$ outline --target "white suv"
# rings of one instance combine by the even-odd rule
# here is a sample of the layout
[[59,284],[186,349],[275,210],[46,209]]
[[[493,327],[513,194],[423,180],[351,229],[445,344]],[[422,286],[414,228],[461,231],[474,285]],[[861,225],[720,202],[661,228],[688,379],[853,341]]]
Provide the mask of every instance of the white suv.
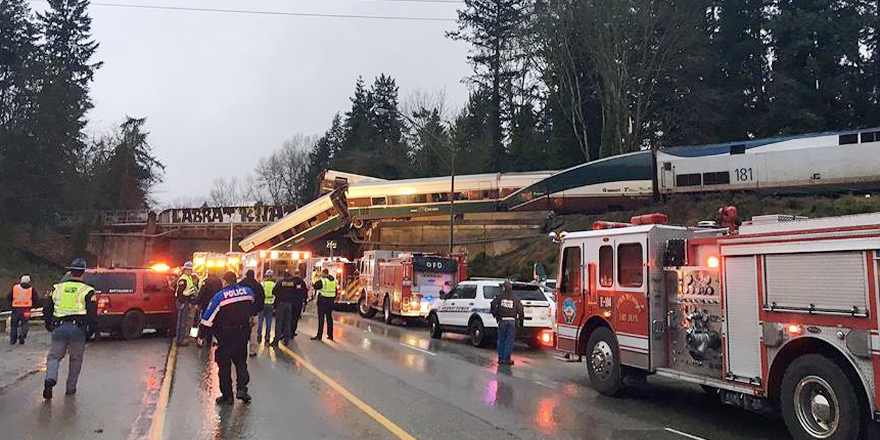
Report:
[[[491,302],[500,291],[503,280],[471,280],[459,283],[455,289],[443,295],[434,304],[428,315],[432,339],[440,339],[443,332],[467,333],[473,346],[483,346],[496,336],[497,322],[490,312]],[[552,331],[553,327],[551,303],[540,287],[536,284],[513,282],[513,291],[522,301],[524,309],[524,322],[517,332],[518,338],[526,340],[530,347],[537,347],[552,341]]]

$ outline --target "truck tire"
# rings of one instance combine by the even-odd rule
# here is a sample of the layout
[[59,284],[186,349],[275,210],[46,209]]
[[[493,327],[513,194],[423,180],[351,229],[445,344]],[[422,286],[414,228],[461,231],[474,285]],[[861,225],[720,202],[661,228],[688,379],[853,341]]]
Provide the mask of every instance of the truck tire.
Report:
[[599,327],[592,332],[587,344],[586,363],[592,387],[601,394],[612,397],[619,395],[623,387],[621,367],[619,357],[619,348],[615,337],[611,330],[605,327]]
[[144,314],[133,309],[125,314],[120,325],[120,333],[123,339],[128,340],[133,340],[141,337],[145,326],[145,318]]
[[435,312],[430,314],[428,319],[430,330],[430,337],[433,339],[442,339],[442,330],[440,326],[439,319]]
[[387,324],[392,324],[393,316],[391,312],[391,302],[389,297],[385,296],[383,303],[383,321]]
[[367,299],[367,296],[365,292],[363,292],[359,299],[358,304],[358,313],[363,317],[367,318],[371,318],[375,315],[376,311],[369,303]]
[[486,329],[480,318],[472,319],[468,327],[468,331],[470,338],[471,344],[475,347],[484,347],[486,344],[488,339],[486,335]]
[[789,431],[793,438],[799,440],[857,440],[867,419],[866,410],[860,406],[860,401],[853,385],[841,367],[824,356],[816,354],[808,354],[800,357],[790,364],[783,375],[780,394],[780,405],[782,414]]

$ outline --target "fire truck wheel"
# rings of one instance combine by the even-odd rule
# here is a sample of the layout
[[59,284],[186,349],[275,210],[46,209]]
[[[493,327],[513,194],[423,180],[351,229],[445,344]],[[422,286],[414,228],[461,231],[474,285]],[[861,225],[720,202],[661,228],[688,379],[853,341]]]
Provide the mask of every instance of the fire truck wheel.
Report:
[[140,338],[143,332],[145,323],[145,316],[139,311],[134,310],[126,313],[123,318],[120,328],[120,332],[123,339],[128,340]]
[[608,396],[614,396],[619,395],[622,389],[622,381],[621,366],[619,360],[619,351],[617,342],[611,330],[605,327],[601,327],[594,330],[588,341],[587,348],[587,367],[592,387],[601,394]]
[[429,316],[428,320],[430,328],[430,334],[431,338],[436,339],[442,339],[442,329],[441,331],[439,320],[436,314],[437,313],[433,313]]
[[383,302],[383,320],[387,325],[392,323],[393,316],[391,312],[391,304],[390,299],[387,295]]
[[783,417],[790,433],[797,440],[853,440],[858,439],[863,423],[866,419],[865,413],[860,406],[854,387],[843,370],[835,363],[822,355],[810,354],[796,359],[785,371],[781,385],[780,402]]
[[376,311],[371,307],[367,301],[367,297],[365,291],[360,297],[358,303],[358,311],[361,316],[367,318],[371,318],[375,315]]
[[470,322],[469,327],[469,332],[470,340],[471,344],[475,347],[481,347],[485,346],[488,338],[486,336],[486,330],[482,322],[479,318],[475,318]]

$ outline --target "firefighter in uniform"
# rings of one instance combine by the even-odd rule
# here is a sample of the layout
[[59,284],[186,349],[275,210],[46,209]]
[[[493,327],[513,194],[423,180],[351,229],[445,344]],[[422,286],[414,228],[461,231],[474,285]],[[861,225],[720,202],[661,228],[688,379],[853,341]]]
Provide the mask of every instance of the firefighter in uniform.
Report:
[[190,321],[189,316],[190,316],[191,306],[197,292],[196,283],[193,278],[192,272],[193,268],[193,263],[188,261],[183,266],[183,272],[177,280],[177,285],[175,294],[176,298],[177,314],[176,339],[179,346],[188,346],[187,339],[186,341]]
[[502,285],[501,293],[496,296],[491,303],[490,310],[497,321],[498,325],[497,343],[498,361],[499,365],[513,365],[512,355],[517,326],[524,318],[523,306],[518,296],[512,290],[511,282],[505,281]]
[[215,359],[218,365],[219,384],[221,396],[215,400],[217,404],[233,404],[233,395],[231,369],[234,364],[236,371],[236,396],[245,403],[252,401],[247,388],[250,379],[247,366],[248,354],[248,342],[250,336],[255,297],[250,287],[236,283],[236,275],[232,272],[227,272],[222,277],[223,289],[216,293],[203,313],[201,325],[210,329],[218,343]]
[[322,340],[325,319],[327,328],[327,336],[329,340],[333,341],[333,325],[332,312],[334,308],[337,294],[337,281],[329,273],[327,269],[322,270],[322,277],[314,285],[315,292],[318,292],[317,304],[318,312],[318,327],[316,336],[311,340]]
[[78,378],[82,365],[87,334],[96,328],[97,308],[94,288],[81,280],[87,267],[84,259],[78,257],[67,267],[71,275],[70,279],[55,285],[52,293],[44,308],[44,318],[47,330],[51,331],[51,346],[47,359],[47,370],[44,385],[43,397],[51,400],[53,387],[57,384],[60,363],[65,355],[69,353],[69,367],[66,385],[66,395],[75,395]]
[[[265,295],[264,305],[260,312],[258,317],[257,336],[257,341],[263,340],[266,344],[270,344],[270,336],[273,320],[275,297],[273,293],[276,283],[274,279],[274,272],[270,269],[265,272],[262,283],[260,283]],[[265,323],[265,337],[263,337],[263,331]]]
[[28,333],[28,321],[30,317],[31,310],[39,301],[39,295],[36,288],[31,283],[31,279],[29,275],[25,274],[20,277],[20,283],[13,286],[8,296],[7,300],[10,304],[12,309],[10,335],[10,344],[24,344]]

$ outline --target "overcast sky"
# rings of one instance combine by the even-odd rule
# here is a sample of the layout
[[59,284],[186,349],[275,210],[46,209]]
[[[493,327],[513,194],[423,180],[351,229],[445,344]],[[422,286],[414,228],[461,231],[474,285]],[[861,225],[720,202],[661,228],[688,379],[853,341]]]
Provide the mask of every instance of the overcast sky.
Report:
[[[415,91],[445,90],[448,104],[458,108],[466,101],[467,91],[461,79],[470,74],[466,44],[445,39],[444,32],[455,28],[455,22],[278,16],[115,8],[92,4],[93,33],[100,45],[96,58],[104,62],[91,89],[95,107],[89,114],[91,131],[107,130],[126,116],[146,117],[155,153],[166,166],[165,180],[154,196],[160,201],[207,194],[212,180],[218,176],[242,176],[251,173],[257,161],[297,133],[320,134],[326,129],[335,113],[347,111],[357,75],[362,75],[369,82],[382,71],[395,77],[403,98]],[[102,0],[111,3],[315,13],[455,18],[459,3],[440,3],[356,0]],[[44,9],[44,4],[34,2],[34,9]]]

